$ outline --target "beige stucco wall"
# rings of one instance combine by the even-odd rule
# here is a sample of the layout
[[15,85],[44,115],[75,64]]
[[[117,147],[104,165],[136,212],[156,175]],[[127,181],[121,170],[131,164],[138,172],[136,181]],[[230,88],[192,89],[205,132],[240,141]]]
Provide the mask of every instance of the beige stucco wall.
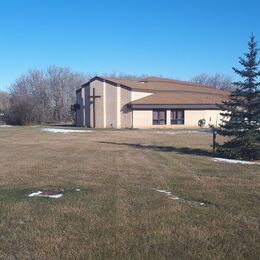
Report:
[[107,83],[105,84],[106,90],[106,127],[109,128],[113,127],[116,128],[117,124],[117,87],[113,85]]
[[207,124],[211,124],[217,126],[218,126],[222,123],[222,119],[225,118],[219,114],[224,112],[223,111],[217,110],[206,110],[206,120]]
[[82,96],[83,94],[84,99],[83,110],[83,125],[87,127],[90,127],[90,102],[89,98],[90,94],[90,85],[87,86],[82,89],[83,91]]
[[95,95],[100,97],[95,99],[95,112],[96,128],[108,128],[117,126],[117,87],[108,83],[99,80],[95,80],[90,83],[90,85],[85,87],[86,92],[85,96],[86,100],[86,127],[93,127],[93,98],[88,97],[93,95],[93,88],[95,88]]
[[90,92],[86,91],[86,100],[90,101],[90,105],[87,107],[86,105],[86,115],[88,112],[90,119],[90,127],[93,127],[93,98],[89,99],[89,95],[92,96],[93,94],[93,88],[95,88],[95,95],[98,96],[102,96],[100,97],[95,99],[95,112],[96,128],[103,128],[104,123],[103,116],[103,82],[101,81],[96,80],[91,82],[89,87],[89,91]]
[[171,125],[170,122],[170,110],[167,110],[167,119],[166,117],[167,124],[165,125],[153,125],[152,123],[153,117],[152,119],[153,111],[151,110],[134,110],[133,113],[133,127],[136,128],[195,128],[199,127],[197,122],[201,119],[205,119],[206,121],[205,127],[209,127],[209,124],[219,124],[221,121],[220,110],[185,110],[185,121],[184,125]]
[[[119,85],[115,85],[104,82],[97,80],[91,82],[89,88],[91,96],[93,93],[93,89],[95,86],[96,95],[100,95],[102,97],[96,99],[96,128],[125,128],[132,127],[132,112],[127,106],[128,103],[133,99],[131,98],[138,99],[151,94],[152,93],[140,92],[133,92]],[[91,104],[89,110],[85,112],[88,113],[90,118],[90,127],[93,127],[93,104]]]
[[[198,121],[201,119],[205,119],[206,115],[205,110],[185,110],[185,116],[184,118],[185,122],[185,126],[190,126],[197,127],[198,125]],[[207,126],[207,122],[206,120],[206,124]]]
[[[93,80],[89,85],[82,89],[85,93],[84,97],[85,99],[85,108],[83,110],[84,104],[82,104],[81,108],[78,112],[78,116],[77,125],[84,125],[84,112],[85,114],[85,121],[87,127],[93,127],[93,99],[88,97],[93,95],[93,88],[95,88],[95,95],[102,96],[95,99],[96,105],[96,109],[95,113],[96,121],[96,128],[124,128],[132,126],[132,111],[127,108],[126,104],[131,101],[131,91],[118,85],[110,84],[106,82],[99,80]],[[77,98],[80,103],[80,98],[77,93]]]
[[219,110],[185,110],[185,126],[192,126],[197,127],[198,125],[198,121],[201,119],[205,119],[206,123],[205,122],[205,127],[208,127],[209,125],[210,124],[217,125],[221,123],[222,116],[220,115],[221,111]]
[[127,107],[127,105],[130,101],[131,103],[131,91],[127,89],[123,88],[121,88],[121,102],[120,106],[121,118],[121,128],[128,128],[132,127],[132,110]]
[[134,110],[133,113],[133,127],[136,128],[153,128],[152,121],[152,110]]

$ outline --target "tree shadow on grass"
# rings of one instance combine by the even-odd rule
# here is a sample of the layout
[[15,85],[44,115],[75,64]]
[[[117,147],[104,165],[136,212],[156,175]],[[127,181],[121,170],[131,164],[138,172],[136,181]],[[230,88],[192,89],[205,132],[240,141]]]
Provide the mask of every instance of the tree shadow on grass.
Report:
[[198,148],[182,147],[168,146],[152,145],[129,143],[110,142],[104,141],[102,141],[98,143],[106,144],[119,145],[124,146],[128,146],[132,148],[147,150],[150,150],[162,152],[174,152],[180,154],[187,154],[199,156],[207,156],[212,157],[216,155],[212,152],[202,149]]

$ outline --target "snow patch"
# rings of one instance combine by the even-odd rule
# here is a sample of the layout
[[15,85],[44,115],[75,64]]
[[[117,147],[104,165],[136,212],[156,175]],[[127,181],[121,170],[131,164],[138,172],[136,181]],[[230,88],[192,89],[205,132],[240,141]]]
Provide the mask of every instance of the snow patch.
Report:
[[211,134],[211,132],[209,131],[194,131],[196,130],[192,131],[191,130],[189,131],[159,131],[154,133],[161,134],[167,134],[171,135],[180,134],[192,133],[199,134]]
[[186,131],[186,133],[192,133],[205,134],[212,134],[212,132],[210,131],[205,131],[207,130],[203,131]]
[[63,194],[59,194],[51,195],[43,194],[43,192],[41,191],[37,191],[39,192],[34,192],[28,195],[28,197],[43,197],[54,198],[58,199],[56,198],[60,198],[64,195]]
[[55,133],[61,133],[65,134],[70,133],[85,133],[94,132],[91,130],[83,130],[69,129],[53,128],[42,128],[41,131]]
[[166,194],[170,199],[174,200],[178,200],[186,202],[195,204],[203,206],[207,205],[206,204],[205,202],[194,201],[188,200],[185,199],[180,197],[180,196],[169,191],[166,191],[166,190],[151,188],[154,190],[158,192]]
[[165,193],[167,195],[172,195],[171,192],[169,192],[165,190],[156,189],[158,190],[155,190],[161,193]]
[[177,133],[175,132],[156,132],[154,133],[160,134],[164,134],[175,135]]
[[238,163],[242,164],[246,164],[251,165],[258,164],[260,163],[247,161],[239,160],[230,159],[220,158],[214,158],[212,159],[216,162],[220,161],[219,162],[231,163],[235,164]]
[[0,125],[0,127],[7,128],[12,127],[16,127],[12,125]]

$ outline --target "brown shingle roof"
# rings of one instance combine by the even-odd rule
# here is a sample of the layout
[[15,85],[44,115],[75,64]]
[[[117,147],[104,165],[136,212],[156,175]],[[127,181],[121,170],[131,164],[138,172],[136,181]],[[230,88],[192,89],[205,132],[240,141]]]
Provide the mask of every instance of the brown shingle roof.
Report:
[[209,87],[194,83],[175,80],[160,78],[155,77],[151,77],[143,80],[142,81],[134,80],[119,79],[113,78],[103,78],[106,80],[114,82],[114,83],[123,85],[128,87],[134,90],[139,90],[155,92],[165,92],[165,91],[169,92],[173,91],[190,92],[205,93],[214,94],[225,95],[229,94],[229,92],[221,90],[211,87]]
[[177,105],[190,104],[188,105],[195,104],[197,105],[202,104],[219,104],[223,101],[227,99],[228,95],[203,94],[197,93],[192,93],[184,92],[186,93],[172,92],[168,93],[164,92],[159,92],[161,93],[156,93],[137,100],[131,102],[131,104],[150,105],[158,104],[159,105],[168,105],[173,104]]

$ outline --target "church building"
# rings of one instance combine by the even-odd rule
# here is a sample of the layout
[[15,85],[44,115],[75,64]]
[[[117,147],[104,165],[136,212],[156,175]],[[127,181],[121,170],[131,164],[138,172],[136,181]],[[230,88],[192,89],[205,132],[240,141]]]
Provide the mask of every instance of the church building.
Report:
[[155,77],[151,77],[140,80],[135,80],[121,79],[102,77],[95,77],[80,87],[76,92],[77,101],[74,107],[76,111],[76,116],[75,121],[77,126],[81,126],[95,128],[186,128],[207,127],[221,123],[221,110],[217,107],[222,101],[228,98],[229,92],[222,90],[193,83]]

